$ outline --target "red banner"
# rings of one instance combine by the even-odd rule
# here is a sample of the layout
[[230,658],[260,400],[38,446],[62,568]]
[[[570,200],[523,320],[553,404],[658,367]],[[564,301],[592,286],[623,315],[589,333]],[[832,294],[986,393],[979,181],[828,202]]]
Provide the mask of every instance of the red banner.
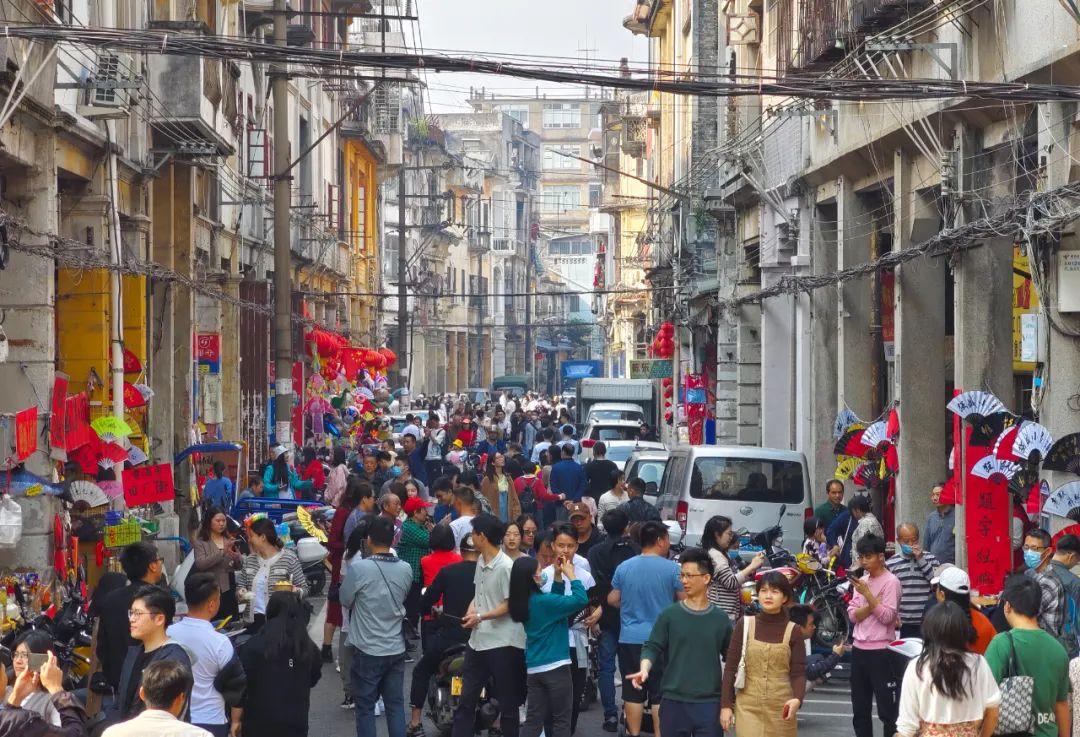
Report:
[[90,442],[93,438],[95,433],[90,424],[89,405],[88,395],[84,392],[67,397],[65,404],[65,448],[69,451],[75,450]]
[[16,457],[18,461],[23,461],[30,457],[37,449],[37,429],[38,411],[37,407],[32,407],[15,414],[16,441]]
[[50,447],[55,450],[66,450],[65,437],[65,417],[66,397],[68,385],[68,376],[60,372],[56,372],[54,379],[54,384],[51,402],[50,425]]
[[172,465],[167,463],[150,466],[141,466],[130,468],[125,468],[122,475],[124,498],[128,507],[135,507],[157,502],[169,501],[175,498],[175,492],[173,484],[173,472]]
[[[982,595],[995,594],[1002,590],[1004,579],[1010,571],[1012,561],[1011,538],[1011,498],[1008,488],[1008,481],[999,476],[992,480],[983,479],[972,475],[971,470],[977,462],[992,452],[991,448],[966,445],[965,467],[966,473],[966,501],[962,510],[965,515],[965,543],[967,548],[968,568],[972,589],[977,589]],[[965,427],[963,442],[967,444],[971,431],[971,427]]]

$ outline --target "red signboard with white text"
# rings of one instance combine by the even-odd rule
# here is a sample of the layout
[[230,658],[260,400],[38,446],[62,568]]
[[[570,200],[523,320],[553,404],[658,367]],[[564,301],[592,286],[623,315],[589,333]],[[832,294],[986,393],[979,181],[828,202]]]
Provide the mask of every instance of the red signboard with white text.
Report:
[[125,468],[122,475],[124,499],[128,507],[142,506],[151,503],[169,501],[175,498],[175,492],[173,484],[173,472],[172,465],[167,463],[150,466],[141,466]]

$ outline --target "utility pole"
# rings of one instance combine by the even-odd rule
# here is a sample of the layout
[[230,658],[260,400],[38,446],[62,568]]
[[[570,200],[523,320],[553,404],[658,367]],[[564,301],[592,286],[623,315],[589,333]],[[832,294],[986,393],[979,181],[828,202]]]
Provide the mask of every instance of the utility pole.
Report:
[[[291,422],[293,391],[292,383],[291,268],[290,215],[292,177],[287,173],[291,150],[288,132],[288,98],[287,67],[274,63],[269,70],[274,106],[273,128],[274,142],[274,203],[273,226],[274,248],[275,352],[275,430],[277,443],[288,447],[292,437]],[[285,0],[274,0],[273,36],[275,45],[283,47],[287,46],[287,4]]]
[[399,169],[398,186],[398,252],[397,269],[398,275],[397,298],[397,349],[401,387],[407,387],[409,358],[408,353],[408,318],[406,284],[407,256],[406,249],[406,228],[405,157],[403,149],[402,163]]

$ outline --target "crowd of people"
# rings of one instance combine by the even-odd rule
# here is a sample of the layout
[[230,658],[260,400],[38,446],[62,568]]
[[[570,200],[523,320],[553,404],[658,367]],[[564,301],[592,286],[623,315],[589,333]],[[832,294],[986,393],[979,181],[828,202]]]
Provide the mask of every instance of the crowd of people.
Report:
[[[854,735],[872,737],[874,706],[886,736],[983,737],[1007,732],[1046,737],[1076,735],[1071,694],[1080,691],[1078,636],[1080,538],[1029,528],[1022,543],[1022,564],[995,603],[974,598],[968,574],[955,563],[954,509],[932,491],[934,510],[925,524],[904,520],[890,546],[866,496],[846,498],[843,481],[829,480],[825,500],[806,521],[802,552],[849,579],[850,641],[816,647],[817,610],[799,601],[789,577],[763,554],[739,554],[739,531],[727,516],[709,518],[697,546],[678,550],[639,478],[628,482],[599,441],[583,464],[569,409],[528,396],[486,409],[437,402],[393,439],[332,449],[327,470],[310,448],[297,466],[283,447],[241,496],[313,495],[335,508],[328,535],[330,579],[321,644],[308,635],[313,611],[303,566],[268,518],[248,520],[245,551],[228,528],[232,486],[215,470],[194,543],[194,569],[183,583],[186,613],[177,620],[175,599],[163,585],[162,557],[149,541],[131,544],[119,555],[124,574],[106,574],[93,595],[101,667],[90,690],[106,693],[105,736],[245,737],[308,734],[311,690],[334,662],[341,675],[342,707],[355,710],[356,737],[375,737],[377,716],[385,715],[389,737],[423,737],[430,682],[449,648],[463,647],[461,679],[451,730],[453,737],[474,735],[480,700],[491,699],[498,713],[494,728],[504,737],[566,737],[576,733],[587,688],[598,691],[605,731],[637,735],[795,735],[805,694],[849,662]],[[88,732],[81,694],[67,692],[50,637],[31,631],[13,649],[13,672],[0,713],[0,736],[81,737]],[[242,618],[246,634],[231,640],[211,624],[226,616]],[[898,638],[922,638],[922,652],[909,659],[889,646]],[[1016,708],[1018,691],[1027,695],[1027,711]]]

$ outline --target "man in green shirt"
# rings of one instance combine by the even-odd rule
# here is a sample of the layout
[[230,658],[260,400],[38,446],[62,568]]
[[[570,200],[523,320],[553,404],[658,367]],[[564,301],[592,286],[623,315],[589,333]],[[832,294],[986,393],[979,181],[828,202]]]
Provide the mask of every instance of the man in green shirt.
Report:
[[721,657],[727,650],[732,631],[732,625],[727,615],[709,601],[706,592],[714,570],[711,558],[701,548],[689,548],[680,557],[680,578],[685,591],[686,598],[669,606],[660,613],[642,650],[639,672],[628,676],[637,688],[642,689],[655,662],[665,663],[661,683],[660,734],[693,737],[715,737],[719,732],[719,719],[722,677]]
[[1009,672],[1009,662],[1015,651],[1017,675],[1031,676],[1034,680],[1032,711],[1034,719],[1034,737],[1070,737],[1069,680],[1068,675],[1069,661],[1065,649],[1056,638],[1041,629],[1037,621],[1042,591],[1037,581],[1022,576],[1012,576],[1007,581],[1001,597],[1003,612],[1012,630],[994,636],[984,656],[999,684]]
[[814,517],[823,525],[826,529],[845,508],[843,501],[844,493],[844,485],[842,481],[834,478],[829,480],[826,485],[827,500],[814,509]]

